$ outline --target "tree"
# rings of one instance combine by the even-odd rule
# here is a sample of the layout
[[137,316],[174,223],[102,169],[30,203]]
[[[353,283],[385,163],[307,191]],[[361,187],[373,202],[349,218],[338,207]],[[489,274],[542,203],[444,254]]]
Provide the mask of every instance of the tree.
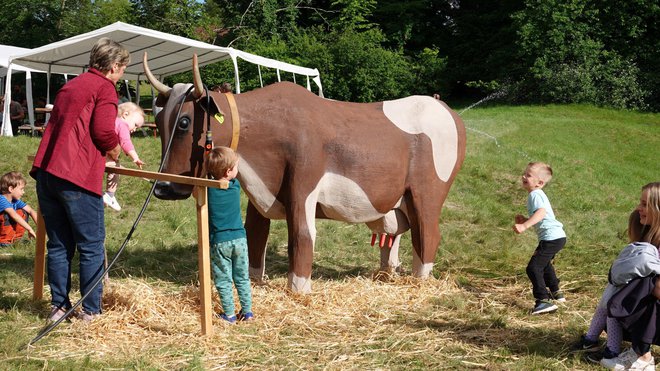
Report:
[[[579,0],[526,0],[524,9],[514,15],[518,28],[520,57],[527,70],[519,82],[518,97],[528,101],[536,99],[559,103],[578,102],[610,105],[622,108],[642,108],[647,93],[639,83],[638,69],[633,61],[623,58],[616,50],[607,50],[599,34],[599,29],[594,26],[599,24],[599,10],[594,8],[592,3]],[[612,95],[617,97],[615,102],[611,101]]]

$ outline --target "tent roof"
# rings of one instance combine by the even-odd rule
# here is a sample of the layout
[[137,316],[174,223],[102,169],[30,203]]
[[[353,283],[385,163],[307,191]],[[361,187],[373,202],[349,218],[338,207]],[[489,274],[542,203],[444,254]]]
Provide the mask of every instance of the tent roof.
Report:
[[270,59],[260,57],[231,48],[226,48],[121,22],[117,22],[96,30],[37,48],[28,51],[22,54],[14,55],[10,62],[13,68],[17,65],[43,71],[50,71],[54,73],[81,74],[88,65],[90,50],[99,38],[107,37],[121,44],[131,53],[131,61],[124,74],[124,79],[135,79],[143,75],[142,56],[144,52],[148,51],[149,66],[153,74],[160,77],[191,70],[193,53],[197,53],[200,66],[231,58],[235,60],[239,57],[248,61],[270,67],[318,78],[319,74],[318,70],[296,66]]
[[[30,49],[13,46],[5,45],[0,45],[0,77],[4,77],[7,72],[7,68],[9,64],[9,58],[16,55],[23,54],[27,53]],[[23,67],[19,66],[15,66],[14,70],[25,71],[30,71],[30,69]]]
[[142,55],[144,51],[148,51],[150,70],[157,76],[164,76],[190,70],[193,53],[197,53],[200,66],[229,58],[232,52],[232,48],[224,48],[194,40],[124,23],[117,22],[96,30],[43,46],[18,55],[14,55],[10,63],[34,69],[52,72],[74,74],[80,74],[87,68],[90,51],[99,38],[107,37],[121,44],[131,53],[131,61],[124,74],[124,78],[134,79],[143,74]]

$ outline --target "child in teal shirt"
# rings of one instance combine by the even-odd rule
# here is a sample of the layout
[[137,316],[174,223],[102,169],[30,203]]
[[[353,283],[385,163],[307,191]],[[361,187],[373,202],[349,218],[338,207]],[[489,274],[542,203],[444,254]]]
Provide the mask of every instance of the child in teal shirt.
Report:
[[[220,296],[223,312],[219,317],[233,324],[237,320],[248,321],[253,319],[251,290],[248,267],[248,256],[246,234],[241,217],[240,196],[240,183],[236,178],[238,171],[238,157],[232,149],[225,147],[216,147],[210,151],[207,157],[207,170],[215,179],[227,181],[229,186],[225,189],[217,188],[208,188],[209,227],[211,248],[210,252],[215,286]],[[232,283],[236,286],[241,307],[240,312],[236,316],[233,296]]]

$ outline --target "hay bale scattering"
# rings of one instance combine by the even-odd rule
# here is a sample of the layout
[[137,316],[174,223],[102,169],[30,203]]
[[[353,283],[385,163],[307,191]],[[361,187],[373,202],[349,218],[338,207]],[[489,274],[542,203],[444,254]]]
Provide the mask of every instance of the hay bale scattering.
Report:
[[[465,341],[475,337],[498,337],[502,335],[480,333],[479,327],[468,323],[472,318],[489,317],[504,305],[493,296],[459,288],[450,278],[421,280],[407,276],[395,276],[386,282],[359,277],[328,281],[321,278],[315,281],[315,293],[307,295],[295,294],[286,289],[286,278],[272,279],[267,286],[253,286],[255,321],[230,325],[214,317],[213,324],[216,329],[213,337],[199,336],[199,296],[197,287],[189,285],[182,288],[167,282],[148,282],[133,278],[112,280],[103,297],[104,314],[92,323],[76,321],[58,328],[48,341],[31,348],[30,357],[53,359],[80,359],[87,357],[101,361],[151,363],[147,366],[167,370],[184,368],[194,362],[201,362],[205,368],[214,369],[265,367],[270,368],[322,368],[341,369],[399,367],[406,365],[447,366],[447,358],[451,357],[460,366],[486,366],[489,356],[481,342]],[[508,288],[513,296],[520,296],[521,286]],[[214,311],[220,311],[219,297],[214,291]],[[505,313],[512,308],[502,308]],[[501,342],[507,342],[505,334]],[[474,312],[466,317],[465,312]]]

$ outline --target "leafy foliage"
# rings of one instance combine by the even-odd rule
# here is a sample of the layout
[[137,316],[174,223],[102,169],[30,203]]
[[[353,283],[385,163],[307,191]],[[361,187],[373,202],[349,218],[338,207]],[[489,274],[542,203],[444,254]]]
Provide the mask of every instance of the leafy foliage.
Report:
[[[513,102],[589,103],[619,108],[660,110],[660,4],[655,0],[618,1],[614,0],[445,0],[96,0],[6,0],[0,10],[0,42],[23,47],[36,47],[103,26],[118,20],[223,46],[229,46],[321,70],[326,97],[364,101],[395,98],[406,95],[440,93],[444,98],[474,100],[496,91],[509,91],[508,99]],[[233,77],[233,71],[225,66],[206,67],[210,85]],[[250,88],[260,86],[258,70],[247,67],[245,81]],[[261,80],[276,81],[276,71],[263,70]],[[169,80],[177,81],[188,77],[184,75]]]
[[567,103],[571,102],[586,103],[586,102],[623,108],[643,108],[646,92],[639,82],[639,70],[633,62],[625,59],[615,50],[607,50],[604,43],[592,25],[599,22],[599,11],[586,2],[577,0],[562,0],[544,1],[528,0],[526,9],[515,14],[515,18],[519,25],[520,47],[520,54],[529,67],[527,72],[522,75],[520,82],[528,87],[522,91],[527,94],[535,94],[541,101]]

